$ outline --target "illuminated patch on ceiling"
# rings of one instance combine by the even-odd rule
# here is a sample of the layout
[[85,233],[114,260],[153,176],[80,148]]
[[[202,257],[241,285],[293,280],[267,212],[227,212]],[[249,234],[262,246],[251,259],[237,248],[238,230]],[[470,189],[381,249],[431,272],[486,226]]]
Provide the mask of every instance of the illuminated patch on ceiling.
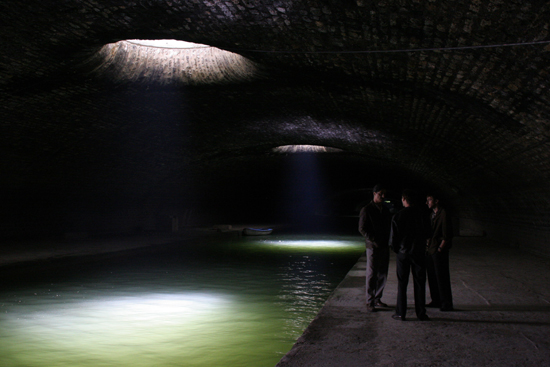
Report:
[[250,80],[258,76],[258,67],[255,63],[240,55],[211,46],[176,40],[125,40],[103,46],[95,57],[100,57],[100,63],[95,72],[109,74],[114,78],[123,81],[155,81],[163,84],[180,83],[193,85],[236,82]]
[[140,40],[137,39],[133,40],[126,40],[126,42],[143,46],[151,47],[155,47],[175,49],[180,49],[201,48],[207,48],[211,47],[211,46],[189,42],[171,39],[151,40]]
[[281,146],[273,148],[273,152],[280,153],[329,153],[342,152],[343,150],[336,148],[314,145],[284,145],[286,146]]

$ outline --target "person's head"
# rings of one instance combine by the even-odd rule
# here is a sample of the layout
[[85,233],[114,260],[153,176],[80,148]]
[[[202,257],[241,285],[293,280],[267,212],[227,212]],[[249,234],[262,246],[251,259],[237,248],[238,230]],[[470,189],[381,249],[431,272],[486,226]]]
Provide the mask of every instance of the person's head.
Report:
[[385,196],[386,190],[384,186],[380,184],[378,184],[373,187],[373,202],[378,203],[376,204],[382,203]]
[[404,207],[408,207],[416,204],[416,194],[413,190],[407,189],[405,189],[402,193],[402,202]]
[[432,193],[431,193],[427,195],[427,199],[426,203],[428,207],[428,208],[433,210],[439,207],[439,197],[436,195]]

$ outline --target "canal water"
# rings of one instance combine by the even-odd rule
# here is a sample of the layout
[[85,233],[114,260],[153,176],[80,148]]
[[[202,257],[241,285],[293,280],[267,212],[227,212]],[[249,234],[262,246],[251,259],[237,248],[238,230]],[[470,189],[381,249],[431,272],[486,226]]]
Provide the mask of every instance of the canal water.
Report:
[[219,238],[191,245],[185,243],[114,256],[75,261],[66,261],[47,266],[5,271],[1,274],[3,286],[0,293],[0,367],[105,366],[181,366],[192,367],[233,366],[254,367],[273,366],[287,353],[364,250],[360,237],[287,235],[281,236]]

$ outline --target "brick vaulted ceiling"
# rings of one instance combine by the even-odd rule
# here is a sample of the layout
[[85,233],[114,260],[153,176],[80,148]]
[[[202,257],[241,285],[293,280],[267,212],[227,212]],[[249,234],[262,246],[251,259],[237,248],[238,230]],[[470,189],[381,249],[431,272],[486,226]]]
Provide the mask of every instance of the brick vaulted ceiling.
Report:
[[[268,184],[282,181],[283,168],[271,149],[279,145],[306,144],[338,148],[344,151],[323,156],[331,187],[342,190],[387,180],[401,187],[410,183],[440,189],[455,206],[457,215],[499,233],[506,229],[507,237],[543,253],[549,238],[550,181],[550,1],[478,0],[467,1],[368,0],[259,0],[23,1],[5,0],[0,4],[1,184],[7,207],[3,222],[20,229],[24,219],[45,222],[63,232],[83,225],[91,217],[103,217],[108,222],[114,207],[134,221],[170,206],[185,207],[200,196],[207,207],[238,202],[233,195],[249,195],[272,206],[276,201]],[[232,59],[188,59],[176,50],[168,61],[132,61],[129,53],[103,46],[130,39],[174,39],[208,45],[243,56],[255,71],[245,76],[226,71]],[[194,79],[183,69],[191,63],[206,73]]]

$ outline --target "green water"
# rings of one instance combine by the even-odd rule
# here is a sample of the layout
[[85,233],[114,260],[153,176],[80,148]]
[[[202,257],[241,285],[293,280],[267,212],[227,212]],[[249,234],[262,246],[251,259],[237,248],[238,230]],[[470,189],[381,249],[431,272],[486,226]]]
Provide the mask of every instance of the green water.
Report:
[[357,237],[270,237],[222,239],[192,246],[174,246],[161,250],[88,262],[74,262],[24,271],[2,273],[5,286],[0,294],[0,366],[48,366],[202,366],[274,366],[290,348],[315,316],[329,295],[362,253],[364,246]]

